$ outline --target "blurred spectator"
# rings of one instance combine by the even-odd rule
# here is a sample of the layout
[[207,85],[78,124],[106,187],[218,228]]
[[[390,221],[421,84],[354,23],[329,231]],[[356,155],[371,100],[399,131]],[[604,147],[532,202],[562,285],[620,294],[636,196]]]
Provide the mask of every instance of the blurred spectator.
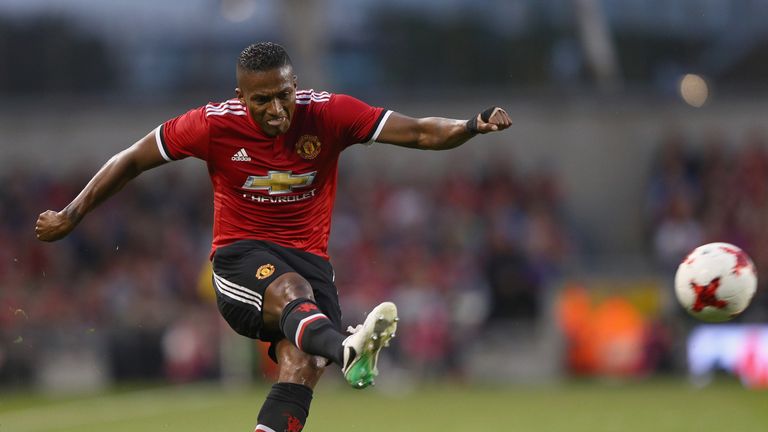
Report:
[[687,197],[678,193],[670,197],[654,235],[654,252],[662,267],[666,272],[673,273],[676,269],[682,257],[701,244],[703,237],[701,223],[695,218],[693,204]]
[[488,258],[485,269],[492,295],[490,318],[496,320],[516,319],[531,320],[537,318],[541,307],[539,303],[541,299],[539,294],[540,282],[536,277],[525,255],[506,242],[500,241],[496,238],[491,238]]
[[681,130],[675,127],[670,127],[662,138],[660,149],[656,159],[652,163],[649,181],[647,207],[648,219],[652,226],[658,226],[669,214],[669,207],[673,205],[680,205],[675,200],[684,199],[694,212],[698,209],[700,193],[699,187],[700,175],[696,158],[689,154],[687,147],[688,143]]

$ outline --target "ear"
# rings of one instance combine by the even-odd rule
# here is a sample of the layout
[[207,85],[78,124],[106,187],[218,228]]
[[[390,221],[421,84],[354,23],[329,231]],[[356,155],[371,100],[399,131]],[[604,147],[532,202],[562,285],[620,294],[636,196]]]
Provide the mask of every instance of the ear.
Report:
[[294,89],[297,89],[298,82],[297,77],[297,75],[293,75],[293,85]]
[[244,96],[242,90],[238,87],[236,87],[235,92],[235,93],[237,97],[240,101],[241,103],[245,104]]

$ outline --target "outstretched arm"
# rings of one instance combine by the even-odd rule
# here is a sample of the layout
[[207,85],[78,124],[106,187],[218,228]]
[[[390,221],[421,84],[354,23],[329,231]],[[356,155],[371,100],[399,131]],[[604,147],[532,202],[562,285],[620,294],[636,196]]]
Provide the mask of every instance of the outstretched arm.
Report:
[[43,241],[55,241],[61,239],[71,232],[86,214],[108,198],[120,190],[124,185],[144,171],[160,165],[166,162],[160,154],[155,137],[154,131],[128,148],[117,154],[107,161],[72,202],[60,211],[47,210],[39,215],[35,228],[36,237]]
[[457,147],[479,133],[486,133],[504,130],[511,125],[511,120],[506,112],[502,108],[496,107],[491,107],[469,120],[458,120],[436,117],[418,118],[412,118],[393,112],[387,120],[376,141],[405,147],[429,150],[443,150]]

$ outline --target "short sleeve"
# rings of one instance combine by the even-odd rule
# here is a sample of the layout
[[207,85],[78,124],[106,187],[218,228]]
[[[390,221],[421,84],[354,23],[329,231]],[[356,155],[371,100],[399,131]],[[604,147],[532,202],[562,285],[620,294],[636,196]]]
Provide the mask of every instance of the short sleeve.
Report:
[[167,121],[158,127],[155,132],[159,150],[164,159],[171,161],[185,158],[191,156],[207,161],[209,142],[209,123],[205,114],[204,106],[190,111],[182,115]]
[[375,140],[384,124],[391,111],[386,110],[378,107],[373,107],[351,96],[339,94],[334,94],[329,103],[330,111],[333,123],[339,128],[341,135],[348,139],[348,144],[360,143],[364,143]]

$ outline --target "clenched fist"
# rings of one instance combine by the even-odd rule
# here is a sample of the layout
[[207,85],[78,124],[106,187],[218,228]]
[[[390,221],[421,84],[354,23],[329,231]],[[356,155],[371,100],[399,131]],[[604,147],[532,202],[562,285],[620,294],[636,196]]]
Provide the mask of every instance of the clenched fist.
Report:
[[469,132],[473,134],[483,134],[503,130],[509,128],[512,122],[505,110],[499,107],[493,106],[476,115],[476,116],[467,121],[466,127]]
[[35,227],[36,237],[40,240],[50,242],[58,240],[69,234],[76,227],[76,222],[68,215],[64,212],[59,212],[48,210],[39,215]]

